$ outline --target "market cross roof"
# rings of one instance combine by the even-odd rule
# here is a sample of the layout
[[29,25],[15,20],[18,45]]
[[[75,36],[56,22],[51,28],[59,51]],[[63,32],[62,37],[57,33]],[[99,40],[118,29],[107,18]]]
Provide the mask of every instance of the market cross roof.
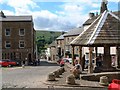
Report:
[[84,31],[77,37],[71,42],[71,45],[77,45],[75,46],[80,45],[86,46],[91,45],[102,45],[106,44],[113,45],[117,45],[119,44],[120,46],[120,18],[111,12],[107,11],[103,11],[105,12],[100,15],[99,16],[90,26],[88,29]]

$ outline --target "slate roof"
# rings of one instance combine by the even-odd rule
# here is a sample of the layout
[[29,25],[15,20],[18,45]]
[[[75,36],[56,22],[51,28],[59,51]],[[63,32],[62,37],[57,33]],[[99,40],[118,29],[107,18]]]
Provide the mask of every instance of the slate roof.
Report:
[[56,47],[57,46],[56,41],[54,41],[48,46],[51,47]]
[[114,11],[116,12],[112,12],[120,18],[120,11]]
[[55,39],[58,40],[64,40],[64,35],[65,34],[61,35],[57,38]]
[[[88,25],[90,25],[93,21],[99,17],[99,15],[93,17],[92,18],[85,21],[83,25],[83,26]],[[120,17],[120,11],[114,11],[113,13],[119,17]]]
[[6,16],[4,17],[0,17],[0,21],[32,21],[32,16]]
[[72,29],[65,34],[64,33],[64,37],[69,36],[76,36],[80,34],[81,32],[82,34],[83,29],[84,31],[83,27],[79,27],[79,28]]
[[90,18],[86,21],[85,22],[83,25],[83,26],[88,25],[89,25],[96,19],[98,19],[96,18],[100,15],[98,15],[93,17],[91,18]]
[[102,45],[106,44],[113,45],[117,45],[119,44],[120,46],[120,18],[114,14],[108,11],[104,11],[104,13],[103,13],[92,23],[88,29],[84,31],[77,37],[71,42],[71,45],[81,45],[85,46],[92,45]]

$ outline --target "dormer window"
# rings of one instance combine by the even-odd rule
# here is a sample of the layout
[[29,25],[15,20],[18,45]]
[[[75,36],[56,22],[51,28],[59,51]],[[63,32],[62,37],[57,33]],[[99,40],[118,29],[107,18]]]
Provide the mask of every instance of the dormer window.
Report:
[[10,36],[11,34],[11,30],[9,29],[5,29],[5,36]]
[[25,34],[25,29],[20,29],[19,31],[19,35],[22,36],[26,35]]

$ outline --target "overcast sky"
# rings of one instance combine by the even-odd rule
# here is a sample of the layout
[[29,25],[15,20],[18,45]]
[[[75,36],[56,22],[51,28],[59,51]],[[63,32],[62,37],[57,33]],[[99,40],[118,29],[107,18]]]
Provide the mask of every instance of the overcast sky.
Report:
[[[94,12],[94,13],[98,12],[99,14],[101,3],[102,0],[0,0],[0,10],[2,10],[5,14],[6,15],[31,15],[33,16],[34,24],[34,28],[37,30],[58,30],[67,31],[73,28],[81,26],[88,18],[89,17],[88,14],[90,12]],[[108,0],[108,9],[111,11],[117,11],[118,9],[118,1],[120,0]]]

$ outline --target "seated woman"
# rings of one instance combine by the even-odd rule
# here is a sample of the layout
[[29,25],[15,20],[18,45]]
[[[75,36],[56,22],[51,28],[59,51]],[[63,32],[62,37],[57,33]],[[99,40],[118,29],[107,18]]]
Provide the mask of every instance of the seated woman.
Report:
[[80,79],[80,74],[82,73],[82,69],[80,64],[75,65],[71,70],[70,70],[75,77],[76,79]]

